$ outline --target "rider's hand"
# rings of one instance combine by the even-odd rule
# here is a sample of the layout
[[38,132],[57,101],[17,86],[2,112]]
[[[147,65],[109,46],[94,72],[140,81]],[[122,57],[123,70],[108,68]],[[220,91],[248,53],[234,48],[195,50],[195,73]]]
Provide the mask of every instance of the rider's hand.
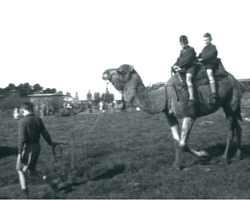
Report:
[[51,146],[54,148],[57,144],[58,143],[52,142]]
[[174,66],[174,69],[177,71],[181,70],[180,69],[180,67],[178,66]]
[[202,58],[198,58],[198,61],[201,62],[202,60]]

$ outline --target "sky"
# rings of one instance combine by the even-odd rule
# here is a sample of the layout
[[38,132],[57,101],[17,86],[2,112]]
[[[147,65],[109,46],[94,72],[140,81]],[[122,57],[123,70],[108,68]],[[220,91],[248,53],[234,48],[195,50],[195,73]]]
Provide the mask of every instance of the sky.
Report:
[[[87,91],[96,92],[105,92],[106,82],[101,78],[104,71],[109,68],[116,68],[123,64],[132,64],[140,76],[146,86],[157,82],[166,82],[170,77],[170,68],[175,63],[180,51],[179,36],[184,35],[188,36],[190,46],[194,47],[198,55],[204,46],[203,35],[207,32],[211,33],[213,39],[212,43],[216,45],[221,59],[226,69],[239,79],[250,78],[247,60],[249,56],[248,49],[250,45],[250,30],[248,26],[250,17],[249,6],[249,0],[124,0],[41,0],[14,0],[0,0],[0,67],[1,71],[0,88],[7,87],[10,82],[16,85],[27,82],[32,85],[38,83],[45,88],[55,88],[65,94],[69,92],[74,96],[77,91],[80,99],[85,99]],[[109,90],[118,96],[113,86],[109,84]]]

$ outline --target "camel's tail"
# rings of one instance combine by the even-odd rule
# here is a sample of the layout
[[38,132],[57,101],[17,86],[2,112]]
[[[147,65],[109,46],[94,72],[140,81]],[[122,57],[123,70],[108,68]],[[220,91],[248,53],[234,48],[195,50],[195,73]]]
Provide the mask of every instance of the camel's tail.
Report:
[[241,121],[243,121],[241,114],[241,107],[240,104],[236,111],[237,120],[238,119]]
[[244,84],[243,83],[239,81],[239,83],[242,95],[244,92],[245,94],[246,89]]
[[231,76],[233,79],[234,84],[233,87],[233,102],[234,102],[232,106],[233,106],[234,109],[233,109],[236,116],[238,120],[243,121],[241,114],[241,100],[245,91],[245,87],[244,84],[236,79],[235,78],[232,74]]

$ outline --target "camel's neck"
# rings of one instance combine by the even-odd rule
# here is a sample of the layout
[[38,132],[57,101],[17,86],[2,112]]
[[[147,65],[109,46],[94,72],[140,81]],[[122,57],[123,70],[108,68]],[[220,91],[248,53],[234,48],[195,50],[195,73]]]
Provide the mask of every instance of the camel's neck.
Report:
[[138,88],[135,94],[134,99],[135,104],[141,109],[149,113],[154,114],[161,112],[165,109],[166,101],[166,97],[165,90],[163,87],[161,90],[157,90],[150,92],[147,91],[144,85],[143,86]]
[[152,104],[152,100],[153,99],[149,98],[149,95],[145,87],[137,91],[137,92],[134,97],[134,102],[141,110],[152,113],[151,108],[151,106],[148,106]]
[[164,87],[160,89],[150,92],[148,92],[141,79],[138,74],[134,74],[130,77],[130,81],[125,84],[124,86],[123,95],[126,101],[130,102],[134,102],[139,108],[145,111],[154,114],[152,113],[157,113],[161,112],[165,109],[166,105],[166,94],[165,89]]

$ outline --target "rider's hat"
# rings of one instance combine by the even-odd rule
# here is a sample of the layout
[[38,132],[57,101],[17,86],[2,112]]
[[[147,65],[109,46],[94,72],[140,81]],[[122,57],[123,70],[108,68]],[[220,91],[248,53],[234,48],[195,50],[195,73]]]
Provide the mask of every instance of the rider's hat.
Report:
[[188,44],[189,43],[188,40],[187,36],[183,35],[181,35],[179,39],[180,41],[180,43]]
[[210,33],[206,33],[205,32],[204,37],[208,37],[208,38],[212,39],[212,37]]

